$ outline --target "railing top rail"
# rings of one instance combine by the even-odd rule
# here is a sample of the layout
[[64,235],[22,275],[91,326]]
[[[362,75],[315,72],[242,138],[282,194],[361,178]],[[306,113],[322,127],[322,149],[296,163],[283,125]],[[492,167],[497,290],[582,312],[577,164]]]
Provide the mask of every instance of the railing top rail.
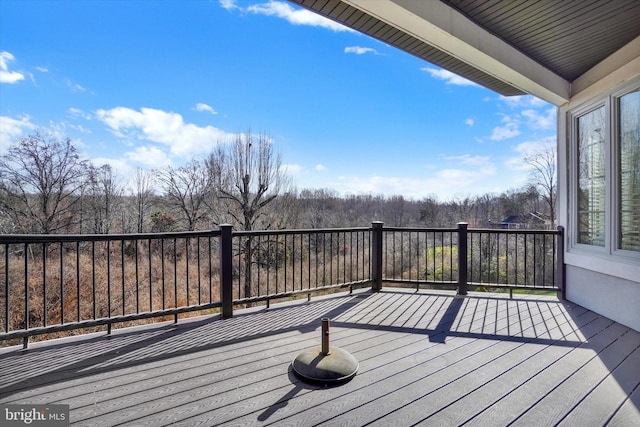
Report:
[[234,236],[252,236],[267,235],[300,234],[312,234],[331,233],[354,232],[364,232],[371,231],[371,227],[353,227],[349,228],[329,228],[307,229],[295,229],[273,230],[232,231]]
[[411,232],[454,232],[458,231],[458,228],[444,227],[387,227],[383,227],[383,231],[388,231]]
[[220,235],[220,229],[215,229],[206,231],[174,232],[148,233],[114,234],[53,234],[41,235],[19,234],[0,234],[0,244],[40,243],[72,242],[79,241],[104,241],[127,240],[138,240],[157,239],[180,238],[211,237]]
[[[209,237],[220,235],[220,228],[211,230],[180,232],[140,233],[118,234],[55,234],[41,235],[19,234],[0,234],[0,244],[43,243],[82,241],[133,240]],[[292,229],[272,230],[233,231],[233,236],[261,236],[270,235],[313,234],[349,232],[361,232],[370,231],[372,227],[351,227],[345,228]],[[562,233],[558,230],[524,229],[468,228],[469,233],[521,234],[536,234],[557,235]],[[412,232],[456,232],[458,228],[444,227],[388,227],[384,226],[383,231]]]
[[486,228],[472,228],[468,229],[468,233],[484,233],[507,234],[534,234],[541,235],[539,234],[550,235],[558,235],[562,233],[558,230],[536,229],[518,229]]

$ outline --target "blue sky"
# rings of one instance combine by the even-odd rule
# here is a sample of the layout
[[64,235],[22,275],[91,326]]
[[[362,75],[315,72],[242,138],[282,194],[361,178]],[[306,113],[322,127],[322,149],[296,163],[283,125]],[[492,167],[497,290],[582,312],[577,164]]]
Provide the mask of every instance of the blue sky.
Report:
[[329,188],[341,194],[398,194],[417,200],[429,195],[442,199],[509,190],[526,184],[528,173],[521,156],[555,143],[555,107],[530,96],[506,98],[360,33],[354,32],[284,1],[57,1],[1,0],[0,5],[0,153],[4,153],[11,142],[40,128],[73,139],[82,153],[98,165],[109,163],[125,184],[136,168],[150,169],[180,165],[194,157],[205,156],[213,146],[242,131],[264,132],[272,137],[297,188]]

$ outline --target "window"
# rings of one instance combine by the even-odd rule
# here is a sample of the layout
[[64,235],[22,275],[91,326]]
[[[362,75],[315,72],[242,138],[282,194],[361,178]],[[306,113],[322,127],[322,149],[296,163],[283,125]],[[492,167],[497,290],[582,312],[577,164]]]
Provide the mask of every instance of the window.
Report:
[[572,218],[574,234],[573,243],[600,253],[636,258],[640,257],[640,88],[636,80],[634,85],[572,112],[573,163],[574,167],[572,199],[573,213]]
[[640,251],[640,88],[619,98],[618,102],[619,120],[618,136],[619,142],[618,156],[617,160],[619,167],[619,234],[619,249],[636,251]]
[[605,145],[604,141],[605,131],[604,114],[605,110],[604,106],[578,118],[578,219],[578,242],[592,245],[605,246],[605,205],[606,201],[605,188]]

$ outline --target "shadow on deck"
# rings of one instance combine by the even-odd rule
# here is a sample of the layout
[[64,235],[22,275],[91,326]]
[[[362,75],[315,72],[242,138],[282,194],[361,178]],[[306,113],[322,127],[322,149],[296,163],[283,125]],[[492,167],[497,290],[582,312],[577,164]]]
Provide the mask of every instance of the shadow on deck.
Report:
[[[114,331],[113,335],[95,334],[32,344],[30,350],[0,349],[0,403],[70,404],[72,425],[221,425],[314,425],[423,424],[446,425],[506,425],[513,422],[523,425],[636,425],[640,424],[640,333],[580,307],[553,298],[524,296],[513,299],[500,295],[480,294],[458,299],[452,293],[433,291],[417,292],[386,288],[380,293],[365,292],[322,298],[309,303],[293,302],[265,308],[242,309],[230,320],[214,316]],[[317,387],[300,382],[291,372],[289,364],[300,351],[320,343],[320,318],[331,317],[331,344],[346,349],[360,361],[360,371],[351,382],[334,388]]]

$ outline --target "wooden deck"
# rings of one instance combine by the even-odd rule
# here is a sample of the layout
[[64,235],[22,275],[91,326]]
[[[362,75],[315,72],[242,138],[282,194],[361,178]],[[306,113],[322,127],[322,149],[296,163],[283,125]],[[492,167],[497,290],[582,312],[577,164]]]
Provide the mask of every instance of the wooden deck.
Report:
[[[561,424],[569,426],[640,425],[640,333],[575,305],[552,298],[474,294],[466,298],[455,298],[452,293],[433,291],[417,292],[387,288],[379,293],[366,292],[314,300],[238,311],[233,319],[203,318],[114,331],[112,336],[97,334],[32,344],[27,352],[15,347],[0,349],[0,403],[70,404],[72,425],[203,425],[329,425],[350,426],[469,425],[486,426],[521,425],[540,426]],[[304,384],[291,373],[290,363],[301,350],[320,345],[320,318],[331,317],[331,345],[346,349],[360,361],[359,373],[348,383],[334,387],[321,387]]]

